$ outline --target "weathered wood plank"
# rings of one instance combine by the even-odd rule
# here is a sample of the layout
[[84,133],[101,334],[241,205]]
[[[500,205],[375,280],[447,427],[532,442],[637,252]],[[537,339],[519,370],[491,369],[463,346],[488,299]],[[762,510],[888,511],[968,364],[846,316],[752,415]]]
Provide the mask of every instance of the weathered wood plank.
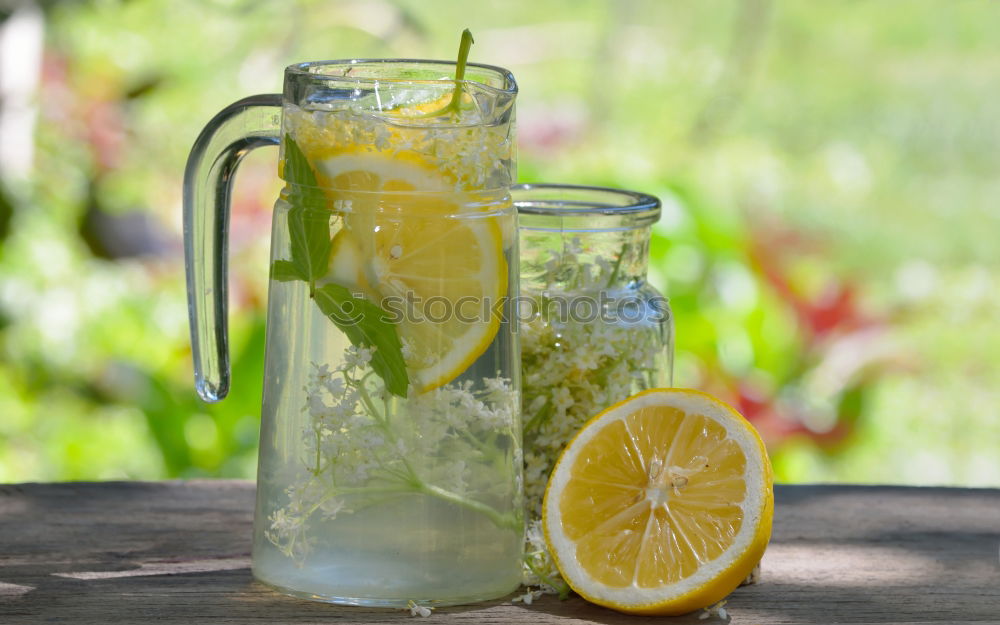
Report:
[[[195,481],[191,482],[0,485],[0,623],[73,623],[78,625],[154,621],[168,624],[225,623],[389,623],[411,619],[405,611],[337,607],[284,597],[253,581],[248,567],[254,486],[239,481]],[[761,583],[735,591],[727,606],[733,624],[850,623],[945,623],[963,625],[1000,622],[1000,490],[840,486],[778,486],[774,538],[765,558]],[[592,606],[577,598],[562,602],[548,597],[529,607],[504,601],[438,610],[423,623],[484,624],[538,623],[567,625],[666,622],[682,625],[712,623],[693,615],[671,619],[633,618]]]

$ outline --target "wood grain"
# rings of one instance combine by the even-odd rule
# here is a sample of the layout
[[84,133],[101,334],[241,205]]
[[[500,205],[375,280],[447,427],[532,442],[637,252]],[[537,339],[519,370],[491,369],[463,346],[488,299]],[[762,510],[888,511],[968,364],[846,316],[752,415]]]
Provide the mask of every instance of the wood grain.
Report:
[[[153,622],[167,624],[295,623],[390,623],[413,619],[406,611],[338,607],[284,597],[253,581],[248,569],[254,485],[238,481],[190,481],[150,483],[87,483],[0,485],[0,620],[1,624],[70,623],[77,625]],[[774,536],[764,560],[761,582],[735,591],[726,606],[733,624],[946,623],[953,625],[1000,623],[1000,490],[843,486],[778,486]],[[697,614],[670,619],[630,617],[592,606],[577,598],[562,602],[548,596],[530,607],[503,600],[470,606],[439,609],[420,623],[483,624],[638,624],[652,622],[682,625],[719,623],[719,619],[700,620]]]

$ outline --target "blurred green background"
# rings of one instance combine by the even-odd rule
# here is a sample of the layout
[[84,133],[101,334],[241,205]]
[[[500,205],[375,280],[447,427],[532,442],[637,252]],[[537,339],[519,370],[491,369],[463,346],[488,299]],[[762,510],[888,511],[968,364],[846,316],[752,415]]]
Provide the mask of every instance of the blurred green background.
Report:
[[463,26],[477,36],[471,59],[506,66],[519,78],[519,178],[627,187],[658,194],[665,212],[655,231],[651,280],[671,297],[677,325],[677,383],[713,391],[737,405],[765,433],[780,480],[1000,485],[1000,273],[1000,162],[999,3],[981,1],[631,0],[510,0],[468,3],[433,0],[86,0],[0,2],[0,481],[254,475],[261,384],[270,205],[276,194],[276,150],[258,150],[238,175],[231,237],[233,394],[221,405],[202,405],[193,391],[182,266],[181,181],[186,154],[201,127],[224,105],[249,94],[280,91],[283,66],[302,60],[384,56],[452,58]]

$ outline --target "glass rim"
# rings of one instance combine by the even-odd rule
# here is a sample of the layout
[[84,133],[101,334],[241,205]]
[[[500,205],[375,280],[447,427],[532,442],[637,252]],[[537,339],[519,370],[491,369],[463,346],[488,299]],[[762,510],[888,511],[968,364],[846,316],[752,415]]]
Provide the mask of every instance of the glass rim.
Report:
[[399,84],[426,84],[459,83],[476,86],[500,94],[517,95],[518,86],[513,74],[510,70],[494,65],[478,63],[467,63],[466,67],[479,69],[494,74],[503,81],[504,87],[493,86],[474,80],[464,79],[458,82],[454,78],[444,79],[377,78],[371,77],[326,74],[310,71],[311,68],[327,66],[334,67],[339,66],[347,68],[364,64],[377,65],[434,65],[453,68],[458,64],[454,61],[427,59],[399,58],[356,58],[299,62],[285,67],[285,78],[300,77],[327,82],[376,85],[380,83]]
[[[653,195],[629,190],[596,186],[555,183],[522,183],[510,186],[513,202],[519,214],[553,217],[581,217],[592,215],[629,217],[644,224],[658,221],[661,210],[661,201]],[[611,197],[622,201],[614,205],[600,199]],[[542,192],[538,198],[529,197],[532,191]]]

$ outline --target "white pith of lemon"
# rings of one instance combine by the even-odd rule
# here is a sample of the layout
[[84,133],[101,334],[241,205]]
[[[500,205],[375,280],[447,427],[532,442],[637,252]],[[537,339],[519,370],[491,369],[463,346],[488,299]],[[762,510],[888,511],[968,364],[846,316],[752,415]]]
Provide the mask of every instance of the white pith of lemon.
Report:
[[551,475],[543,506],[543,524],[548,544],[562,576],[577,593],[592,602],[624,612],[643,614],[682,614],[714,604],[724,598],[744,580],[760,560],[769,540],[773,513],[772,472],[765,448],[756,430],[731,407],[705,393],[681,389],[655,389],[638,394],[602,412],[587,423],[565,449]]
[[312,158],[318,181],[343,216],[343,226],[332,239],[328,279],[360,290],[375,302],[402,315],[397,326],[415,390],[420,393],[448,383],[466,370],[491,344],[499,328],[499,317],[494,308],[507,292],[507,268],[499,217],[468,214],[468,192],[455,191],[455,184],[416,157],[402,158],[361,150],[340,150],[324,158]]

